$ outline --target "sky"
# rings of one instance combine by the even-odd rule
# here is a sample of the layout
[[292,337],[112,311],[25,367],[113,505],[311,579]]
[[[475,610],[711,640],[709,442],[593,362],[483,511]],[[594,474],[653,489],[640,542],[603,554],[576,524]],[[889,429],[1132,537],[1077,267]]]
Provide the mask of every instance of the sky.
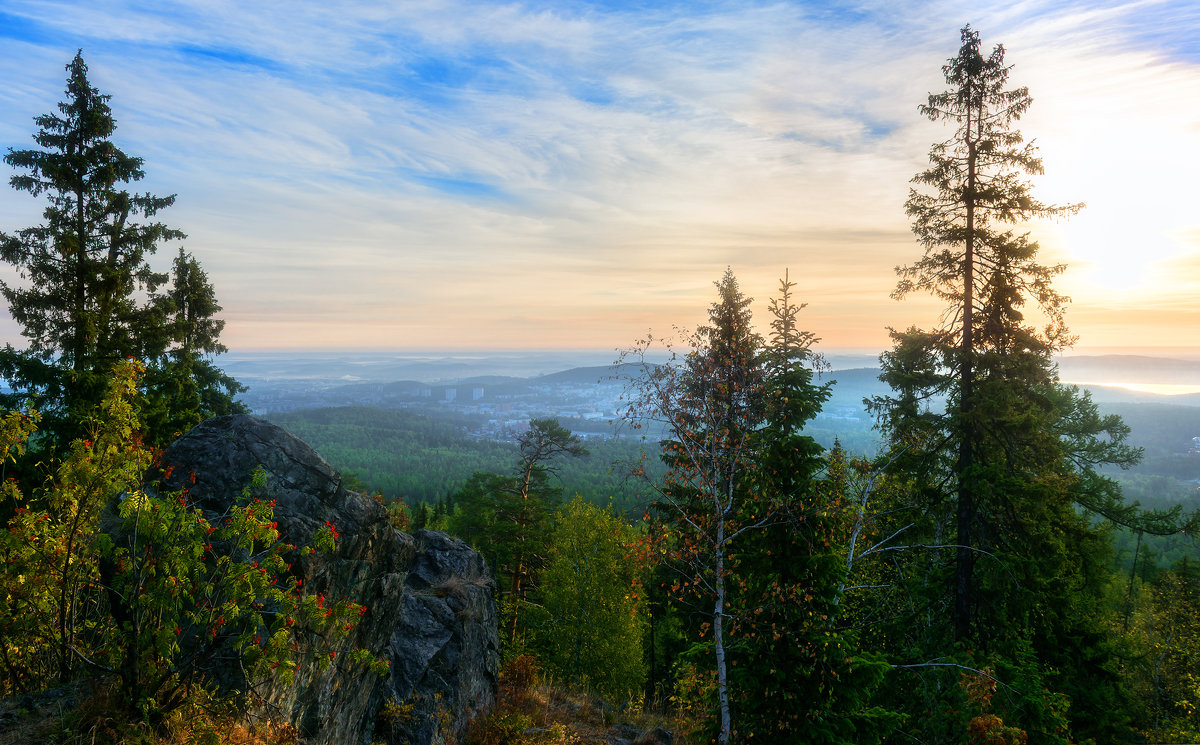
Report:
[[[237,2],[222,0],[0,0],[0,149],[32,147],[33,119],[63,100],[66,63],[82,48],[92,84],[112,97],[118,147],[143,159],[146,178],[131,189],[178,198],[159,218],[189,235],[183,245],[207,270],[224,310],[224,342],[233,350],[615,349],[701,323],[725,267],[733,268],[761,323],[785,269],[808,305],[800,317],[828,349],[881,350],[888,345],[887,327],[934,326],[941,304],[920,295],[894,301],[895,267],[921,257],[903,208],[912,177],[951,130],[920,116],[916,107],[945,86],[940,67],[958,51],[960,27],[969,22],[988,48],[1003,43],[1013,85],[1028,86],[1035,102],[1018,127],[1040,147],[1046,174],[1035,179],[1035,194],[1049,203],[1086,202],[1087,208],[1069,221],[1029,225],[1046,262],[1069,265],[1056,286],[1073,300],[1067,319],[1082,349],[1200,346],[1200,3],[1190,0],[1121,2],[888,0],[876,2],[569,1],[561,2]],[[0,232],[39,223],[43,204],[27,193],[0,191]],[[0,340],[19,343],[19,327],[0,316]],[[177,247],[167,244],[154,261],[165,270]]]

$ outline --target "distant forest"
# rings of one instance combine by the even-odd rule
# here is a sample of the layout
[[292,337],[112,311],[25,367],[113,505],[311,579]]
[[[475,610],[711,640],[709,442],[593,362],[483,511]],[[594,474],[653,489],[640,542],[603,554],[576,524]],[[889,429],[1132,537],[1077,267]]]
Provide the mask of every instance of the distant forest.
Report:
[[[437,418],[414,412],[356,407],[339,407],[273,415],[270,419],[309,444],[339,470],[367,492],[379,492],[388,500],[401,500],[410,505],[444,500],[463,487],[475,472],[505,473],[516,459],[516,441],[496,441],[470,437],[467,433],[478,421],[453,414]],[[620,513],[639,515],[648,502],[645,481],[628,477],[644,460],[653,473],[664,470],[653,456],[643,459],[644,453],[657,451],[657,442],[646,442],[637,437],[613,438],[587,438],[588,455],[556,463],[552,479],[571,495],[578,494],[597,506],[611,502]]]
[[[477,472],[504,473],[513,465],[517,450],[515,440],[497,441],[468,436],[479,424],[479,418],[446,412],[436,413],[365,407],[327,407],[271,415],[269,419],[311,445],[359,489],[413,506],[423,503],[431,506],[452,496]],[[1200,506],[1200,455],[1186,454],[1192,437],[1200,431],[1200,407],[1162,403],[1118,402],[1101,405],[1103,411],[1120,415],[1131,428],[1130,443],[1145,449],[1142,462],[1128,471],[1112,468],[1105,472],[1119,482],[1127,499],[1156,510],[1180,504],[1189,511]],[[564,427],[621,435],[587,439],[588,456],[557,462],[552,478],[568,498],[577,494],[596,506],[611,505],[630,519],[638,519],[651,499],[644,479],[629,477],[640,462],[657,478],[666,471],[657,454],[657,441],[609,424],[562,419]],[[805,431],[827,449],[837,442],[855,455],[873,455],[878,447],[878,435],[868,420],[847,418],[817,418]],[[1187,536],[1143,536],[1138,563],[1167,567],[1186,556],[1200,562],[1200,548]],[[1136,540],[1132,532],[1114,529],[1114,545],[1123,566],[1132,560]],[[853,370],[850,375],[836,371],[825,378],[847,380],[854,394],[862,389],[861,380],[879,371]],[[849,404],[852,393],[843,393],[837,400]]]

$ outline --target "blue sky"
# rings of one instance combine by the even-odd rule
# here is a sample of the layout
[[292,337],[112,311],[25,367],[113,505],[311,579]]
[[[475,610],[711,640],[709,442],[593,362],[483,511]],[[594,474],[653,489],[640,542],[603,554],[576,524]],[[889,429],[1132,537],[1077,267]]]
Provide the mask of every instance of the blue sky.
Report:
[[[930,300],[891,301],[895,267],[920,257],[902,210],[910,179],[946,131],[915,112],[929,92],[943,87],[939,66],[957,50],[959,27],[970,21],[988,45],[1004,43],[1016,85],[1028,85],[1036,101],[1021,130],[1041,145],[1047,173],[1038,183],[1046,201],[1089,203],[1070,223],[1032,226],[1048,259],[1071,264],[1059,286],[1075,300],[1068,319],[1084,346],[1200,345],[1200,218],[1193,175],[1200,166],[1200,5],[1191,0],[1164,2],[548,2],[536,3],[72,2],[0,0],[0,147],[31,147],[32,119],[62,99],[66,62],[82,47],[94,86],[112,96],[120,147],[145,159],[146,179],[135,188],[179,197],[162,218],[190,235],[184,245],[205,265],[225,307],[226,343],[235,348],[621,348],[646,332],[700,322],[714,282],[728,264],[763,308],[786,266],[809,304],[805,319],[829,347],[879,349],[886,344],[886,327],[935,324],[939,306]],[[24,194],[0,192],[0,231],[36,223],[42,205]],[[4,318],[0,336],[16,341],[17,329]]]

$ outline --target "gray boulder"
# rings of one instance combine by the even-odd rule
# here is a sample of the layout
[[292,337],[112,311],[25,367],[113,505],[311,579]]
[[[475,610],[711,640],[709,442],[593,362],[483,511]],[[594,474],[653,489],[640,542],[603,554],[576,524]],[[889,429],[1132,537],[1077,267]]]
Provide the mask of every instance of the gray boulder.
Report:
[[255,691],[265,698],[265,707],[283,716],[310,745],[367,745],[371,743],[440,743],[459,740],[471,718],[490,709],[495,700],[498,673],[497,618],[489,573],[482,557],[465,543],[438,532],[401,533],[393,528],[382,505],[362,494],[345,489],[339,474],[310,447],[277,426],[246,415],[210,419],[176,441],[164,452],[157,478],[165,489],[188,489],[189,499],[211,514],[222,514],[241,494],[259,467],[268,475],[264,498],[277,501],[275,516],[284,542],[311,546],[314,533],[329,520],[341,534],[333,554],[316,553],[292,565],[305,593],[350,600],[369,609],[342,647],[362,647],[391,662],[391,673],[384,676],[339,661],[323,670],[316,663],[304,663],[291,682],[269,681]]

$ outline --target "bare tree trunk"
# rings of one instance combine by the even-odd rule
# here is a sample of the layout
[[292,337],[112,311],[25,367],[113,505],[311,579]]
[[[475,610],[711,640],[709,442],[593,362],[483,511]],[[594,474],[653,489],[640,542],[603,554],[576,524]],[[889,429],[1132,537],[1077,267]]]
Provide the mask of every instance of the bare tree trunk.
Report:
[[963,260],[963,303],[959,410],[961,437],[957,464],[958,496],[956,511],[957,545],[956,557],[955,599],[953,616],[955,639],[961,641],[969,638],[974,607],[976,601],[973,577],[975,557],[972,551],[977,507],[972,477],[967,476],[975,464],[976,432],[973,419],[975,371],[974,305],[975,233],[976,146],[971,138],[972,112],[969,108],[967,123],[968,171],[965,189],[966,233]]
[[718,741],[719,745],[728,745],[731,735],[731,719],[723,629],[723,615],[725,599],[724,558],[725,521],[723,516],[718,518],[715,557],[715,582],[716,594],[713,610],[714,643],[718,683],[718,691],[721,725]]

